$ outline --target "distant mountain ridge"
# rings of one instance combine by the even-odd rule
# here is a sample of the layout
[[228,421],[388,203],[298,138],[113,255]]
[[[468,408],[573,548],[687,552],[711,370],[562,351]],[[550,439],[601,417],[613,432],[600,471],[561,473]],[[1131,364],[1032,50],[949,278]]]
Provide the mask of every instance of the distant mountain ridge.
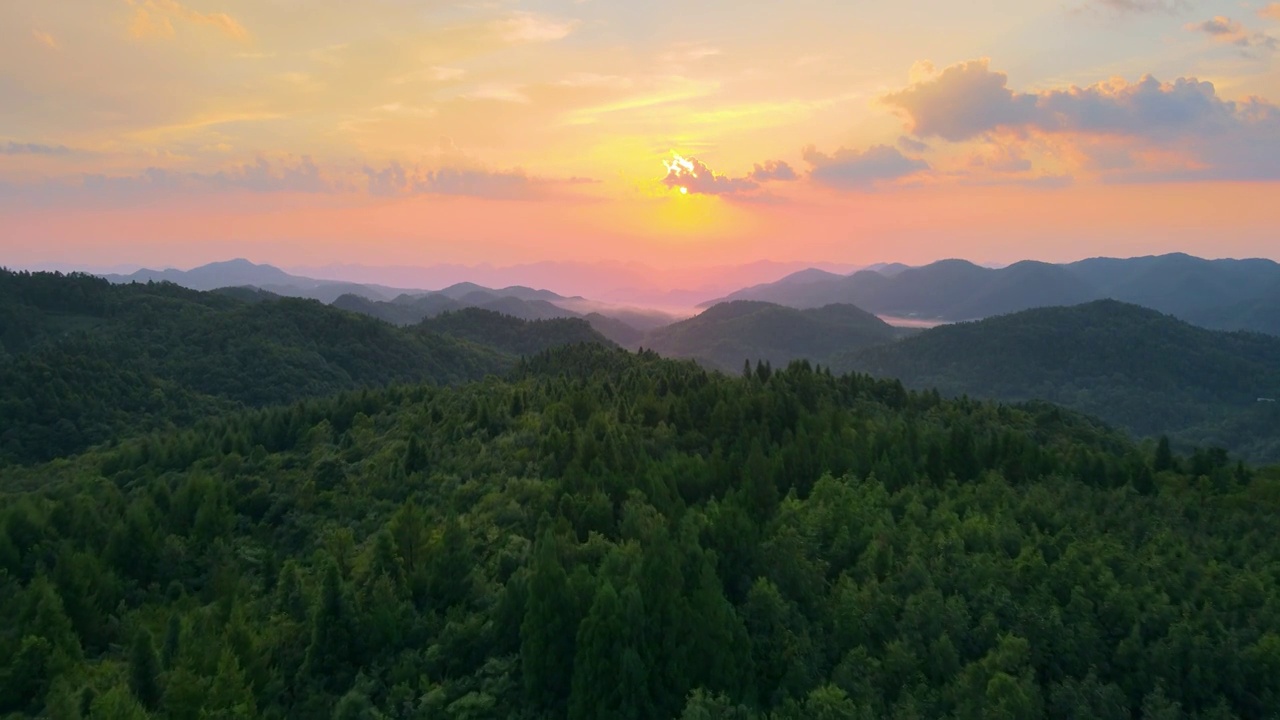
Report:
[[[458,282],[436,291],[398,288],[331,280],[321,280],[291,274],[273,266],[256,264],[244,259],[213,263],[188,270],[140,270],[128,275],[112,274],[101,276],[114,284],[168,282],[191,290],[216,291],[242,299],[270,297],[295,297],[316,300],[400,326],[414,325],[441,314],[475,307],[528,321],[596,315],[601,321],[589,320],[617,342],[626,342],[637,333],[674,319],[660,313],[648,313],[626,308],[607,308],[579,296],[566,297],[550,290],[517,285],[494,289],[470,281]],[[591,308],[580,312],[571,308]]]
[[187,270],[167,269],[162,270],[144,269],[128,274],[107,274],[100,276],[114,284],[168,282],[193,290],[209,291],[232,287],[251,287],[286,297],[297,297],[317,300],[328,304],[345,294],[352,294],[375,300],[388,300],[405,291],[378,285],[328,280],[320,280],[291,274],[271,265],[257,264],[242,258],[211,263]]
[[1110,299],[1066,307],[1039,308],[982,320],[937,327],[898,342],[846,353],[834,360],[833,369],[898,378],[908,387],[1011,401],[1044,400],[1096,416],[1141,436],[1166,434],[1185,445],[1216,445],[1256,461],[1280,461],[1280,407],[1257,399],[1280,397],[1280,338],[1258,333],[1207,330],[1153,310]]
[[1064,264],[1023,261],[1001,268],[988,268],[963,260],[944,260],[920,267],[860,271],[847,276],[801,271],[777,282],[745,288],[721,300],[759,300],[800,308],[818,307],[834,303],[851,303],[876,314],[953,321],[972,320],[1039,307],[1072,305],[1100,299],[1113,299],[1155,309],[1212,329],[1252,330],[1280,335],[1280,264],[1267,259],[1209,260],[1178,253],[1125,259],[1095,258]]

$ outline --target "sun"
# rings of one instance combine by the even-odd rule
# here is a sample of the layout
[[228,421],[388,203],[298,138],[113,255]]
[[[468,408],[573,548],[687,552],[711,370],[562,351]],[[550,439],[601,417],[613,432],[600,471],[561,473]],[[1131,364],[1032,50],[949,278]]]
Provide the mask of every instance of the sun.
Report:
[[679,192],[683,195],[687,195],[689,191],[687,187],[682,186],[679,188]]

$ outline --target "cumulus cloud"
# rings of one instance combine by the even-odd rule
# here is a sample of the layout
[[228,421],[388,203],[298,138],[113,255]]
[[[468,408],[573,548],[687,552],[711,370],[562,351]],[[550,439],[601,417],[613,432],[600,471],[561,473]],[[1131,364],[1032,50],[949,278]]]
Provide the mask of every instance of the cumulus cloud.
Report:
[[1235,102],[1219,97],[1213,84],[1187,77],[1164,83],[1147,74],[1134,84],[1121,80],[1028,93],[1010,90],[1006,74],[990,70],[986,59],[957,64],[881,99],[902,112],[910,129],[917,137],[938,137],[955,143],[993,135],[1016,136],[1034,133],[1063,138],[1064,143],[1080,137],[1124,142],[1182,156],[1179,172],[1193,172],[1201,177],[1280,178],[1280,108],[1258,98]]
[[1149,135],[1224,131],[1247,120],[1238,104],[1218,98],[1213,84],[1186,77],[1164,84],[1148,74],[1135,83],[1118,80],[1088,86],[1029,93],[1014,92],[1007,87],[1007,75],[990,70],[986,59],[951,66],[935,77],[883,97],[885,102],[903,111],[915,136],[934,136],[953,141],[964,141],[995,130],[1029,128],[1047,132],[1076,132],[1127,135]]
[[842,148],[831,154],[822,153],[812,146],[806,147],[803,154],[806,162],[811,165],[810,176],[813,181],[838,189],[869,189],[881,183],[896,180],[929,169],[929,164],[922,159],[906,156],[896,148],[885,145],[876,145],[864,151]]
[[1258,10],[1258,15],[1263,18],[1276,20],[1280,20],[1280,2],[1273,2]]
[[1250,31],[1239,22],[1224,16],[1216,16],[1203,22],[1186,24],[1185,28],[1190,31],[1205,33],[1216,42],[1234,45],[1243,49],[1257,49],[1276,50],[1278,43],[1276,39],[1263,33]]
[[667,187],[691,194],[728,195],[751,191],[759,188],[759,183],[749,177],[735,178],[716,174],[703,162],[695,157],[685,158],[675,153],[672,161],[666,163],[668,172],[661,182]]
[[137,39],[156,38],[171,38],[176,35],[174,21],[212,28],[237,41],[246,42],[249,38],[249,33],[237,20],[225,13],[202,13],[187,7],[174,0],[126,0],[134,10],[129,29],[131,35]]
[[777,181],[789,181],[796,180],[798,176],[790,165],[782,161],[768,161],[763,164],[755,164],[752,171],[747,177],[751,180],[758,182]]
[[1007,87],[1007,74],[990,71],[988,59],[979,59],[947,67],[942,72],[923,77],[901,91],[882,96],[883,102],[904,111],[910,120],[912,133],[921,137],[935,136],[952,141],[964,140],[1001,126],[1013,126],[1025,123],[1035,115],[1036,96],[1016,94]]
[[62,145],[51,145],[35,143],[22,143],[11,141],[0,145],[0,155],[65,155],[71,153],[70,149]]

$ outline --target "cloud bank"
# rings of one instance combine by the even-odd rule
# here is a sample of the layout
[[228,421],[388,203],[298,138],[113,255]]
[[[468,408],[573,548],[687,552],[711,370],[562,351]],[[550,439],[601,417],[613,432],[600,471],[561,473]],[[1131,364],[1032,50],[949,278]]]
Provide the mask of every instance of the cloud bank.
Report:
[[1181,159],[1166,172],[1144,175],[1148,179],[1162,176],[1171,179],[1280,179],[1280,107],[1256,97],[1233,102],[1220,97],[1212,83],[1186,77],[1163,83],[1149,74],[1132,83],[1117,79],[1088,86],[1029,92],[1011,90],[1005,73],[992,71],[986,58],[955,64],[900,91],[883,96],[882,101],[900,112],[913,136],[961,142],[984,138],[1013,143],[1034,134],[1057,139],[1058,144],[1085,146],[1121,142],[1138,151],[1162,152]]

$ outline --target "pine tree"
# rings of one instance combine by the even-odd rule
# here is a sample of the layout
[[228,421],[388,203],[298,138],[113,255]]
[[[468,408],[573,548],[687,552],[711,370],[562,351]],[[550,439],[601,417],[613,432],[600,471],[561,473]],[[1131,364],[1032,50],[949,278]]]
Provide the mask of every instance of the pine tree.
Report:
[[1174,468],[1174,461],[1168,437],[1162,435],[1159,439],[1153,463],[1153,468],[1156,473],[1167,471]]
[[349,686],[352,679],[351,665],[358,662],[352,612],[345,584],[340,575],[336,563],[330,559],[326,564],[320,590],[312,616],[311,639],[306,652],[302,673],[317,687],[332,691]]
[[569,592],[567,575],[559,557],[558,541],[550,528],[544,530],[534,549],[532,572],[529,583],[526,613],[521,628],[521,659],[527,696],[537,709],[554,716],[563,717],[572,682],[577,622],[574,599]]
[[134,695],[142,705],[148,709],[153,710],[159,706],[161,695],[158,676],[160,671],[159,663],[156,656],[152,637],[149,631],[143,629],[135,635],[129,658],[129,686]]
[[175,665],[181,651],[182,635],[182,617],[176,611],[169,616],[164,642],[161,651],[161,666],[167,670],[171,670]]
[[583,620],[577,635],[569,714],[570,720],[592,720],[598,717],[625,718],[621,706],[621,691],[623,684],[619,651],[625,649],[623,643],[625,631],[622,605],[612,585],[606,581],[600,587],[587,617]]
[[201,710],[201,720],[249,720],[257,717],[256,703],[235,655],[229,648],[224,648],[219,661],[217,673],[210,688],[205,707]]

